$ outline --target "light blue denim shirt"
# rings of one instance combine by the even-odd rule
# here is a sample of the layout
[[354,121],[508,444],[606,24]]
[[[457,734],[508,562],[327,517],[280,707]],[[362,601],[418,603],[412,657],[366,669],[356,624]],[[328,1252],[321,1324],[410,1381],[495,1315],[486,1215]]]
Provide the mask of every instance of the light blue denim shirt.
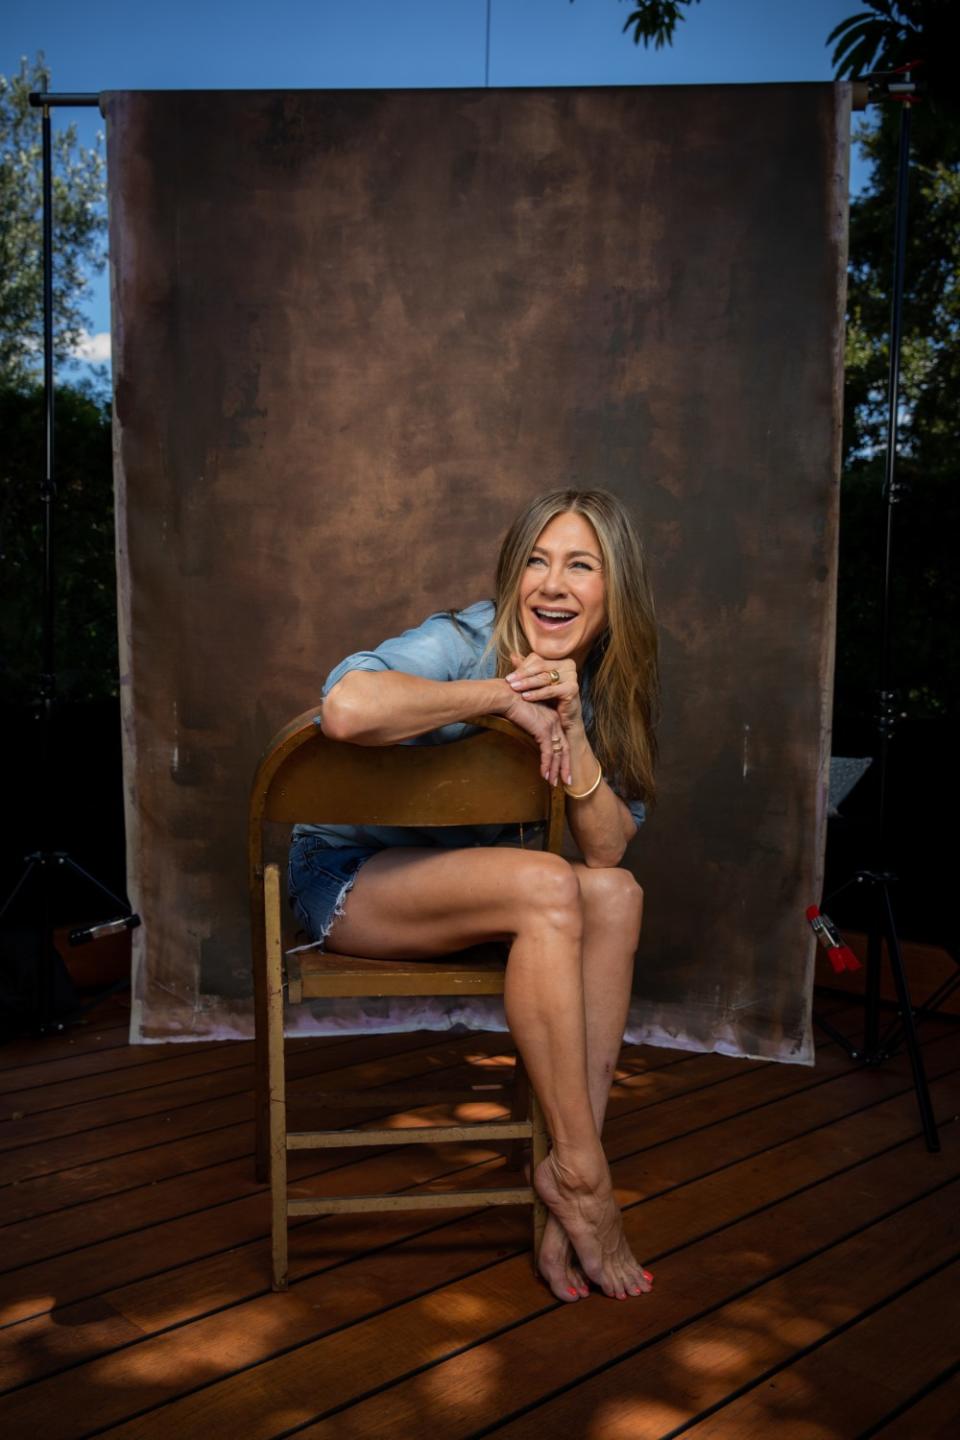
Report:
[[[496,654],[491,650],[484,654],[492,631],[495,611],[493,601],[481,601],[457,612],[454,620],[449,611],[433,613],[420,625],[380,644],[375,650],[357,652],[342,660],[328,675],[321,690],[323,698],[349,670],[397,671],[433,680],[490,679],[496,674]],[[374,849],[395,846],[425,846],[456,848],[516,842],[520,835],[518,826],[446,827],[427,828],[297,825],[293,838],[309,835],[332,847],[362,846]],[[414,745],[451,743],[477,731],[476,727],[456,722],[401,742]],[[589,694],[591,668],[589,661],[581,676],[581,700],[585,726],[589,734],[593,715]],[[627,802],[639,830],[647,812],[642,801]],[[532,828],[538,836],[543,827],[524,827],[528,836]]]

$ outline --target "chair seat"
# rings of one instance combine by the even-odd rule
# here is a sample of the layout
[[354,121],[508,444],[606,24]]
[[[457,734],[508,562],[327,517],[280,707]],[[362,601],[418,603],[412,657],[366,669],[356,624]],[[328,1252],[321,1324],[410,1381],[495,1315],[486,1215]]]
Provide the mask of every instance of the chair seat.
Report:
[[504,988],[506,951],[504,946],[492,942],[431,960],[379,959],[344,955],[333,952],[295,952],[287,954],[288,995],[292,1004],[309,998],[439,995],[501,995]]

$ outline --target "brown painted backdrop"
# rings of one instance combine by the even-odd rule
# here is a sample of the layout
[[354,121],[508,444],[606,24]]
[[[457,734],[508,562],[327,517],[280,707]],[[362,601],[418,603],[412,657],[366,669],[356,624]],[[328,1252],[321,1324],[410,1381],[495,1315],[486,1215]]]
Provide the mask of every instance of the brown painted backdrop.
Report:
[[[809,1062],[812,944],[802,912],[819,890],[831,686],[849,89],[840,85],[514,91],[129,93],[107,95],[115,344],[118,530],[131,898],[146,922],[136,934],[134,1039],[243,1033],[251,1026],[243,861],[245,800],[254,764],[273,731],[317,699],[323,674],[339,658],[444,608],[490,595],[496,545],[517,507],[535,493],[569,482],[610,487],[635,508],[648,543],[662,629],[664,689],[660,807],[628,855],[648,895],[630,1034],[663,1043]],[[329,1025],[381,1023],[344,1012]]]

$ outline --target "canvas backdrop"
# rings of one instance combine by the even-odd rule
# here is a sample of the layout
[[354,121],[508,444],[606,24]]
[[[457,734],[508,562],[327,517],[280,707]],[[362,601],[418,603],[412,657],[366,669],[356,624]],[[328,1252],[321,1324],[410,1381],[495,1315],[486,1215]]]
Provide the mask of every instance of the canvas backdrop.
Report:
[[[664,685],[659,806],[625,857],[647,893],[628,1039],[810,1063],[813,942],[803,911],[819,894],[825,827],[833,648],[850,87],[813,85],[413,92],[151,92],[107,94],[122,689],[130,896],[144,923],[134,934],[133,1040],[248,1035],[253,1027],[245,881],[245,809],[252,771],[274,731],[315,702],[332,664],[442,609],[490,596],[498,542],[518,508],[541,491],[567,484],[610,487],[635,513],[647,543],[660,623]],[[449,1001],[301,1007],[299,1027],[328,1030],[504,1023],[497,1003]]]

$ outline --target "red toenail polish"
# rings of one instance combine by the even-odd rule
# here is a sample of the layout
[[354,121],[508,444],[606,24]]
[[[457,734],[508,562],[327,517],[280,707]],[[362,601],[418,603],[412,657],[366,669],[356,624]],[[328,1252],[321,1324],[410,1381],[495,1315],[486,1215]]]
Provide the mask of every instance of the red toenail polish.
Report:
[[576,1296],[578,1294],[577,1290],[572,1287],[568,1287],[568,1294],[572,1296]]
[[652,1281],[654,1277],[652,1273],[645,1270],[643,1272],[645,1278]]

